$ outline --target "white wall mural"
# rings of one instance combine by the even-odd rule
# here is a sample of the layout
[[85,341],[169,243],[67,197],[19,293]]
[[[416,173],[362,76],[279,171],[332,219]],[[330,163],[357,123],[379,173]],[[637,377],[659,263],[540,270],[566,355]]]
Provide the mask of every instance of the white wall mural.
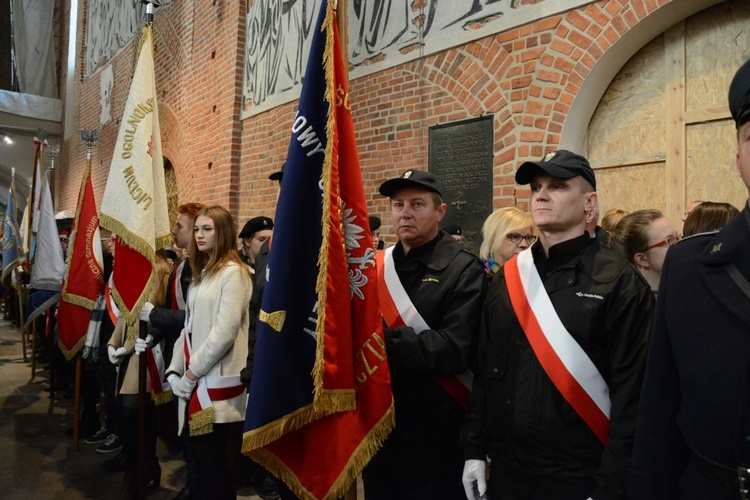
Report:
[[[594,0],[425,0],[418,2],[411,0],[349,0],[349,61],[351,66],[350,79],[356,78],[519,26],[587,4]],[[260,113],[278,105],[298,98],[312,36],[312,30],[322,0],[248,0],[247,29],[243,102],[243,118]]]
[[[146,6],[139,0],[87,0],[87,15],[85,45],[84,76],[89,77],[101,66],[110,60],[123,47],[140,32],[145,23]],[[160,7],[154,9],[155,14],[172,4],[174,0],[159,0]]]
[[112,65],[109,65],[103,69],[100,75],[100,125],[104,125],[112,120],[111,113],[112,92],[114,87],[114,75]]

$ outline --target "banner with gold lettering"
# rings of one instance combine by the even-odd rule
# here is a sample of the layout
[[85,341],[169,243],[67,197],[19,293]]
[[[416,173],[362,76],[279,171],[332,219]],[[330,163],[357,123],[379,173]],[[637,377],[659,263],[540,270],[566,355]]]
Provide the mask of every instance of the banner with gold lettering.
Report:
[[99,294],[103,292],[103,261],[99,228],[99,221],[90,173],[91,169],[90,151],[80,187],[75,217],[71,233],[61,294],[57,315],[57,323],[60,348],[68,360],[72,359],[82,347],[96,301]]
[[334,8],[324,1],[317,22],[297,115],[292,125],[292,133],[276,215],[276,222],[265,288],[257,331],[258,335],[246,415],[243,451],[279,477],[301,498],[341,498],[393,428],[393,400],[381,316],[379,312],[375,258],[349,102],[346,67],[341,50]]
[[147,25],[143,30],[139,45],[139,54],[116,144],[102,202],[100,224],[115,233],[112,296],[129,324],[133,325],[154,284],[153,265],[156,249],[161,248],[171,241],[168,218],[154,68],[153,45],[153,28]]

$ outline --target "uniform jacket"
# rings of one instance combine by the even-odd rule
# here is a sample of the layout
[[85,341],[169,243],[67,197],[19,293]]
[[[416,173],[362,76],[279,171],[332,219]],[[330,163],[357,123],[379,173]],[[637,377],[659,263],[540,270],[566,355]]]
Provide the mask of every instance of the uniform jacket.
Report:
[[[248,305],[252,291],[252,282],[248,272],[240,268],[240,264],[230,263],[212,275],[203,279],[198,286],[193,283],[189,286],[188,294],[195,292],[194,310],[190,311],[188,305],[188,314],[192,314],[193,320],[191,337],[192,353],[189,367],[185,363],[184,342],[185,329],[174,344],[173,357],[167,372],[174,372],[182,376],[188,369],[198,377],[209,376],[238,376],[245,363],[247,355]],[[229,400],[214,402],[215,416],[216,423],[226,423],[244,420],[246,397],[242,395]]]
[[479,330],[480,309],[487,281],[482,265],[477,257],[464,250],[451,236],[441,232],[433,242],[411,250],[405,260],[399,243],[393,253],[398,276],[414,305],[431,329],[417,333],[410,327],[386,328],[385,333],[396,415],[396,427],[391,436],[394,441],[424,445],[447,440],[457,446],[458,431],[465,412],[432,377],[436,375],[445,376],[461,373],[468,369],[475,349]]
[[[175,276],[179,268],[179,264],[172,272],[169,277],[166,290],[165,301],[160,307],[155,307],[151,312],[149,316],[149,324],[148,333],[152,335],[154,343],[164,342],[163,349],[164,357],[167,364],[171,361],[172,355],[172,348],[176,340],[179,336],[184,325],[185,319],[185,310],[177,308],[172,309],[172,298]],[[186,300],[187,297],[187,290],[192,280],[192,269],[187,260],[178,278],[181,289],[182,295]]]
[[738,486],[729,491],[709,481],[696,471],[692,450],[711,460],[732,468],[740,464],[750,464],[750,300],[728,273],[726,264],[733,263],[746,280],[750,280],[750,209],[746,206],[743,212],[717,233],[709,233],[684,239],[669,250],[662,272],[647,370],[639,414],[630,487],[631,497],[637,499],[739,499]]
[[246,365],[241,372],[242,382],[249,387],[252,377],[252,373],[254,362],[255,345],[257,341],[257,327],[258,317],[260,312],[263,293],[266,283],[266,273],[270,257],[270,246],[271,240],[269,237],[262,245],[258,255],[256,256],[255,271],[253,275],[254,284],[251,299],[249,305],[249,313],[250,315],[248,337],[248,353]]
[[[493,461],[493,472],[501,471],[511,477],[532,480],[535,475],[552,478],[579,477],[595,477],[597,488],[590,494],[595,500],[624,497],[632,447],[639,393],[645,369],[647,340],[655,300],[642,276],[621,257],[602,245],[600,239],[578,240],[574,257],[550,272],[544,272],[541,277],[553,305],[564,326],[594,363],[608,385],[611,403],[609,439],[605,447],[552,383],[534,353],[516,317],[509,298],[503,268],[494,278],[484,303],[478,354],[478,370],[476,374],[466,422],[462,431],[466,459],[483,459],[488,455]],[[531,250],[538,268],[543,250],[539,241]]]

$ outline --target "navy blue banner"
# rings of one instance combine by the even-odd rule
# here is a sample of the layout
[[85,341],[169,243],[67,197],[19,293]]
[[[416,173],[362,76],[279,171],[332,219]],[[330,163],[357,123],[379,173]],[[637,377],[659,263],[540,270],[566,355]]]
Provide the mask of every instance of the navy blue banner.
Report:
[[276,215],[269,265],[269,274],[262,302],[251,387],[249,395],[245,432],[260,429],[274,422],[288,430],[286,418],[294,414],[299,418],[299,410],[312,404],[314,387],[312,372],[316,357],[316,344],[318,257],[322,242],[323,193],[321,179],[327,141],[326,132],[329,106],[325,99],[326,84],[324,63],[325,39],[319,32],[328,7],[324,1],[316,26],[298,110],[291,128],[291,138]]

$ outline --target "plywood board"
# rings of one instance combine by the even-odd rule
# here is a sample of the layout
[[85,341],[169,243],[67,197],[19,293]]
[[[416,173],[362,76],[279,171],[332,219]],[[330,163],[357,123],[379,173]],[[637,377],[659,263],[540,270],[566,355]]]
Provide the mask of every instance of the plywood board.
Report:
[[737,141],[735,128],[731,121],[690,125],[687,130],[688,157],[686,186],[687,200],[698,200],[728,202],[741,210],[747,201],[748,195],[746,188],[736,172],[736,163]]
[[597,170],[597,190],[599,197],[600,214],[604,214],[608,210],[612,208],[619,208],[627,211],[654,208],[664,211],[665,207],[665,193],[664,189],[665,175],[665,162],[648,165],[642,165],[618,168]]
[[634,155],[646,157],[665,154],[665,99],[664,36],[659,36],[640,50],[618,73],[603,96],[589,124],[587,143],[589,160],[608,162],[624,160]]
[[693,111],[716,107],[726,108],[727,89],[736,70],[750,53],[750,3],[746,0],[732,0],[707,9],[691,17],[686,20],[686,105],[687,111]]

